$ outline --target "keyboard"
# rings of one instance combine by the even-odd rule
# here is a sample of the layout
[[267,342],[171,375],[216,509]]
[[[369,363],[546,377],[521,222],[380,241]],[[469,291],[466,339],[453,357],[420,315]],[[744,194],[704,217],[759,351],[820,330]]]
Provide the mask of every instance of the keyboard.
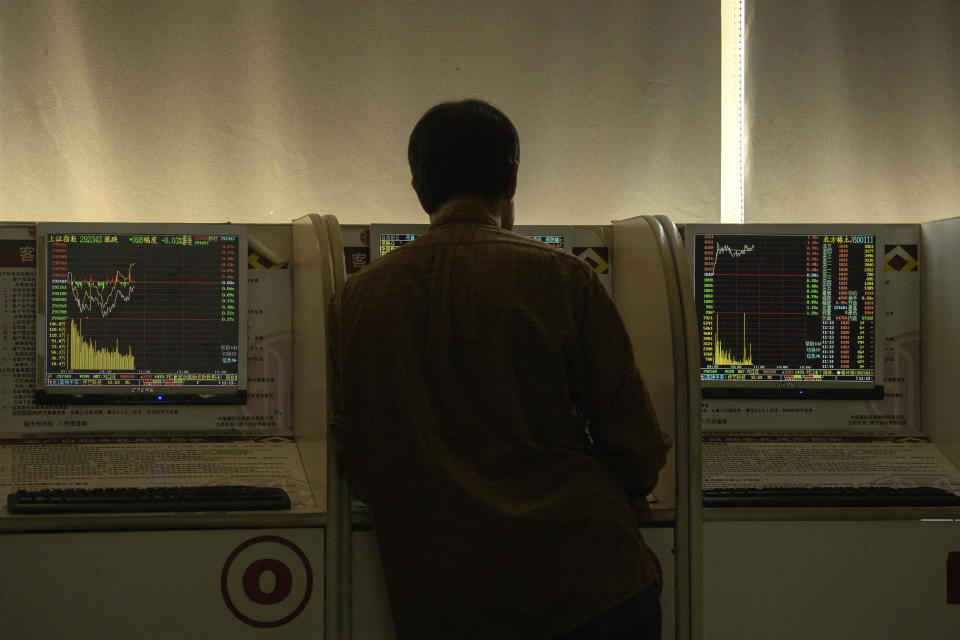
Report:
[[960,506],[960,495],[937,487],[811,487],[779,488],[731,488],[703,490],[703,503],[705,507],[812,507],[835,506]]
[[171,512],[281,510],[290,508],[290,498],[283,489],[270,487],[242,486],[197,486],[191,487],[107,488],[89,488],[18,491],[9,494],[7,500],[8,510],[12,513],[29,514]]

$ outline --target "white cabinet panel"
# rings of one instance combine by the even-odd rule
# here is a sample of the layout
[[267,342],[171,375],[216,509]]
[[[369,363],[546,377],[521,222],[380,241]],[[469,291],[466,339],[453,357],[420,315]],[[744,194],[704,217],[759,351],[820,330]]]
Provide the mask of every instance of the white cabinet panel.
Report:
[[159,640],[177,639],[244,638],[323,638],[323,529],[303,529],[182,530],[174,531],[41,533],[7,534],[0,536],[0,624],[4,640],[76,638]]

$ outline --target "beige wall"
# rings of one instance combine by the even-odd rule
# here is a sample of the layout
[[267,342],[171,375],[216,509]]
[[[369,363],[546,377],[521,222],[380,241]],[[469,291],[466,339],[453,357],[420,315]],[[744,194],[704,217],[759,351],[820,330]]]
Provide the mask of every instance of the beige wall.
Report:
[[746,0],[745,97],[747,138],[744,216],[747,222],[793,222],[807,220],[882,222],[913,222],[952,217],[960,212],[960,3],[953,0],[873,0],[864,3],[845,0]]
[[455,97],[480,96],[500,106],[517,124],[521,137],[521,185],[516,201],[519,224],[599,224],[640,214],[663,213],[682,221],[719,220],[720,7],[717,2],[502,0],[394,0],[385,2],[262,0],[208,0],[204,2],[101,0],[3,0],[0,9],[0,216],[4,220],[132,220],[285,222],[309,212],[332,213],[345,223],[426,221],[411,190],[405,158],[407,135],[418,117],[436,102]]

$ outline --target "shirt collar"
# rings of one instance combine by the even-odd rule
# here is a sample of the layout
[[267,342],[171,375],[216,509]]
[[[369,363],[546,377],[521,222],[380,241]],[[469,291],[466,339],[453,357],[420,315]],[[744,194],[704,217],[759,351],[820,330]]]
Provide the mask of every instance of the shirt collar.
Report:
[[434,217],[430,229],[449,223],[463,223],[480,224],[500,227],[500,221],[495,215],[475,202],[461,200],[445,203]]

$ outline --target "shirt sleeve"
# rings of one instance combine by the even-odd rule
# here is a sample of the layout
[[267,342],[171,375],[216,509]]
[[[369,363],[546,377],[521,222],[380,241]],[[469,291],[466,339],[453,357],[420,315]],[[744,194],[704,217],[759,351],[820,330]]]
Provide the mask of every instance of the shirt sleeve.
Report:
[[579,391],[574,392],[578,408],[587,419],[589,431],[599,455],[621,480],[632,498],[642,498],[654,488],[672,442],[671,438],[660,430],[652,404],[634,359],[632,346],[619,312],[597,276],[591,273],[591,279],[584,302],[580,334],[581,364]]

